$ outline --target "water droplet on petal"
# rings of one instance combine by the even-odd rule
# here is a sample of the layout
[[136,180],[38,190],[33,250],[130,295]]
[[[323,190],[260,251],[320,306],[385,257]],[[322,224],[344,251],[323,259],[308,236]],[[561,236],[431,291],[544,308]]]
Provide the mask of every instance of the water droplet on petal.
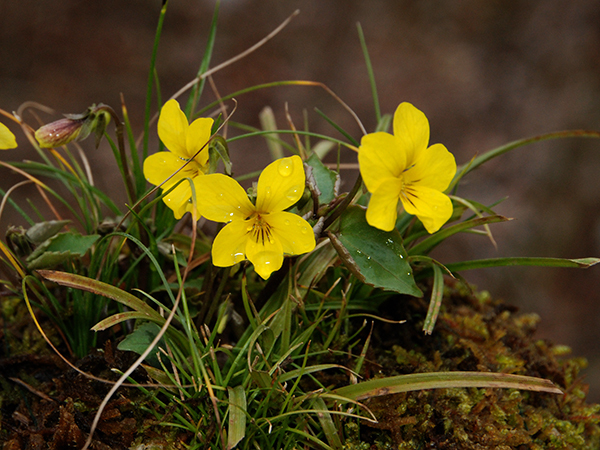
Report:
[[238,263],[246,259],[244,253],[240,252],[237,253],[233,254],[232,255],[234,259],[235,263]]
[[281,176],[286,177],[290,176],[292,174],[293,168],[293,164],[292,160],[288,159],[281,159],[278,166],[278,171]]
[[299,193],[299,188],[297,187],[293,187],[289,189],[288,190],[285,194],[286,198],[291,201],[295,201],[294,202],[298,200],[300,196]]
[[288,226],[290,225],[290,221],[286,219],[284,222],[285,225]]

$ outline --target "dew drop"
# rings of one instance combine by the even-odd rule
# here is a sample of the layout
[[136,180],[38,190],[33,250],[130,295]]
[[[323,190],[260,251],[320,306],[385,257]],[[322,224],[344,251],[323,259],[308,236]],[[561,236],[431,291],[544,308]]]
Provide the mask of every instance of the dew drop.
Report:
[[293,168],[293,164],[290,160],[282,159],[279,163],[278,167],[278,171],[281,176],[286,177],[290,176],[292,174]]
[[245,258],[244,253],[238,252],[239,253],[232,254],[235,263],[241,262],[241,261],[245,260]]
[[298,198],[298,188],[294,187],[293,187],[289,189],[288,190],[285,195],[288,200],[292,201],[296,201]]
[[285,225],[288,226],[290,225],[290,221],[286,219],[284,222]]
[[307,228],[306,227],[302,227],[301,229],[301,233],[304,234],[308,233],[307,232]]

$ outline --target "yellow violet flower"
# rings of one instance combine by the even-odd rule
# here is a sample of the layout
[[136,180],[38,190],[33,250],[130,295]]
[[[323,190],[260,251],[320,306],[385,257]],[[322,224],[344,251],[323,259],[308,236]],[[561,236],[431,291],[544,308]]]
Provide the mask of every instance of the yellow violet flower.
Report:
[[16,148],[17,146],[16,139],[13,133],[2,123],[0,123],[0,148],[1,150]]
[[450,198],[442,192],[448,187],[456,172],[456,164],[454,156],[441,144],[435,144],[429,147],[429,124],[425,115],[410,103],[401,103],[396,111],[393,120],[393,135],[385,132],[369,133],[362,138],[358,156],[360,171],[367,189],[372,194],[365,217],[370,225],[388,232],[395,227],[399,199],[407,213],[417,216],[430,234],[438,231],[451,217],[453,209]]
[[[190,125],[177,100],[172,99],[165,103],[160,114],[157,127],[159,137],[169,151],[162,151],[149,156],[144,162],[143,171],[147,180],[154,185],[158,185],[172,176],[162,187],[163,190],[168,190],[179,181],[187,178],[193,181],[207,172],[209,155],[208,144],[214,119],[208,118],[201,118],[194,120]],[[175,218],[179,219],[187,212],[192,212],[192,190],[189,181],[183,181],[173,190],[163,198],[167,206],[173,210]],[[191,161],[185,168],[172,177],[187,161]],[[203,147],[198,155],[193,156]]]
[[206,175],[194,183],[198,201],[198,208],[201,215],[212,221],[227,223],[214,239],[212,250],[213,265],[221,267],[228,267],[247,259],[253,264],[258,275],[265,279],[282,266],[284,255],[296,255],[309,252],[315,248],[315,239],[313,231],[309,223],[298,215],[284,211],[296,203],[303,195],[305,184],[305,175],[302,161],[299,155],[276,160],[264,169],[258,180],[256,204],[252,204],[243,188],[233,179],[222,174],[214,174]]

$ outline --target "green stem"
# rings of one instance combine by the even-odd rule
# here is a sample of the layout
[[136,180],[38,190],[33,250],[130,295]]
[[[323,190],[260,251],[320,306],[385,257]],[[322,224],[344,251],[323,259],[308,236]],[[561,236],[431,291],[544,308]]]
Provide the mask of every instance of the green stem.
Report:
[[157,27],[151,58],[147,86],[145,111],[144,116],[144,125],[143,144],[142,159],[145,160],[148,154],[149,129],[150,119],[150,113],[152,97],[153,82],[156,62],[156,58],[162,30],[168,4],[168,0],[165,0],[161,10]]
[[105,111],[110,114],[115,123],[115,129],[120,158],[128,196],[131,205],[135,203],[135,192],[132,174],[130,169],[125,151],[124,136],[124,124],[116,113],[113,108],[107,105],[103,105],[97,108],[97,111]]
[[362,176],[359,174],[355,183],[352,189],[343,200],[335,210],[326,218],[323,229],[324,231],[336,221],[350,204],[358,192],[362,185]]

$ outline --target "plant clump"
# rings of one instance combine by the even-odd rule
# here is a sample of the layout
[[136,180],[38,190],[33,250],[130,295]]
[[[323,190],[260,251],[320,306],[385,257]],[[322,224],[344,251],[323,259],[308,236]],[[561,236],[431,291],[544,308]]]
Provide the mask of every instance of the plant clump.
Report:
[[[1,193],[0,216],[9,207],[27,226],[11,226],[0,244],[0,280],[4,314],[19,319],[26,307],[32,322],[7,326],[2,356],[2,386],[19,388],[23,399],[10,394],[2,399],[3,428],[0,435],[7,449],[68,448],[152,448],[231,449],[456,448],[580,447],[598,445],[597,407],[585,405],[577,360],[558,362],[561,348],[531,339],[537,318],[514,315],[514,310],[452,283],[470,269],[510,265],[588,268],[600,262],[600,258],[506,257],[446,263],[429,256],[444,241],[462,233],[486,236],[494,244],[490,225],[509,220],[489,206],[461,196],[461,181],[481,165],[511,150],[542,140],[572,137],[600,137],[599,131],[571,130],[527,138],[487,151],[460,164],[442,143],[430,143],[430,123],[424,111],[401,99],[393,114],[382,114],[364,35],[358,29],[375,109],[372,130],[330,87],[316,81],[284,80],[250,87],[220,96],[213,79],[220,70],[259,49],[295,16],[296,12],[264,39],[232,59],[213,66],[219,1],[216,5],[197,77],[163,102],[156,58],[168,3],[161,8],[149,69],[145,115],[136,122],[144,132],[137,138],[123,97],[119,112],[102,102],[39,127],[38,103],[27,102],[13,114],[0,108],[0,118],[21,131],[37,154],[36,160],[0,162],[0,168],[24,179]],[[283,88],[317,88],[336,103],[318,114],[333,136],[309,129],[309,113],[285,106],[287,127],[279,128],[269,107],[261,113],[261,129],[237,121],[236,110],[247,105],[245,97],[267,88]],[[120,202],[97,185],[84,140],[94,134],[96,152],[111,150],[127,202]],[[256,137],[264,138],[271,160],[254,173],[241,157],[239,141],[260,147]],[[26,355],[21,344],[41,335],[52,351],[52,357]],[[6,125],[0,126],[0,148],[18,159],[13,132]],[[17,188],[34,184],[37,196],[23,203],[14,195]],[[331,120],[341,112],[350,116],[360,134]],[[353,172],[345,172],[347,155]]]

